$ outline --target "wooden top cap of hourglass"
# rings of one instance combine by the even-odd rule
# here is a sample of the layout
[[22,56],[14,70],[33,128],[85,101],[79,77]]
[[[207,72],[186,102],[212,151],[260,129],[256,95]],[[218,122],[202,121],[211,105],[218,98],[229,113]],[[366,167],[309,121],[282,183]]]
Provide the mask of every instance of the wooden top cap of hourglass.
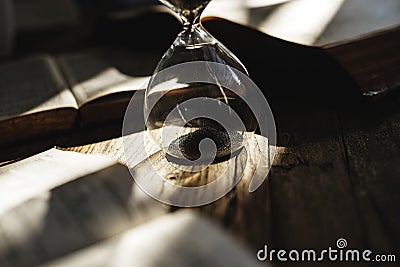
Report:
[[203,8],[212,0],[161,0],[159,1],[163,3],[166,5],[174,8],[177,10],[190,10],[190,11]]

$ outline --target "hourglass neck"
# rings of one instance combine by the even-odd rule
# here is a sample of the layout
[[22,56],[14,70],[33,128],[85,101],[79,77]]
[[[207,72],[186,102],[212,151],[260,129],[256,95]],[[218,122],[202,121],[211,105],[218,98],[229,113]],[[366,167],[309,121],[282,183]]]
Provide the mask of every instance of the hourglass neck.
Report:
[[174,43],[174,45],[182,46],[186,46],[190,49],[191,47],[196,46],[216,43],[216,40],[201,26],[200,20],[201,14],[204,8],[196,10],[184,10],[179,13],[183,24],[183,28]]
[[179,15],[180,15],[183,25],[183,30],[188,30],[193,28],[199,26],[200,22],[200,17],[202,12],[196,11],[182,10],[184,11],[181,11]]

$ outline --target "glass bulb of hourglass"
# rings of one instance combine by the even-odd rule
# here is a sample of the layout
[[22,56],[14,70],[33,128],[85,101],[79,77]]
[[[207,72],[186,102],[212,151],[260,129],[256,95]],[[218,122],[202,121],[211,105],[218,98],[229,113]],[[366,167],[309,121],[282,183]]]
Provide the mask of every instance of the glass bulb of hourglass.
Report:
[[[211,0],[159,0],[172,9],[182,19],[183,29],[158,64],[146,91],[145,98],[145,118],[147,130],[168,156],[177,159],[197,160],[201,158],[207,161],[211,157],[218,159],[228,157],[242,148],[244,137],[247,132],[253,133],[257,126],[256,119],[252,111],[243,100],[246,90],[236,72],[247,74],[245,67],[233,54],[202,27],[200,23],[200,15]],[[214,152],[207,156],[209,150]]]

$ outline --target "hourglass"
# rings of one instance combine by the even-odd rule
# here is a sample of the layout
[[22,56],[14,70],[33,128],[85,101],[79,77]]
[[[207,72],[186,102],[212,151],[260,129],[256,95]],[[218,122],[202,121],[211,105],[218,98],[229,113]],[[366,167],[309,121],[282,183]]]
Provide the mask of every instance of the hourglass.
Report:
[[146,90],[144,111],[146,125],[148,132],[169,158],[176,160],[186,160],[191,164],[196,161],[206,161],[222,159],[229,157],[241,150],[246,134],[255,132],[257,125],[254,112],[243,100],[246,91],[239,74],[248,75],[247,71],[242,63],[230,51],[203,28],[200,22],[201,14],[211,0],[159,0],[178,15],[182,22],[183,28],[174,42],[159,62]]

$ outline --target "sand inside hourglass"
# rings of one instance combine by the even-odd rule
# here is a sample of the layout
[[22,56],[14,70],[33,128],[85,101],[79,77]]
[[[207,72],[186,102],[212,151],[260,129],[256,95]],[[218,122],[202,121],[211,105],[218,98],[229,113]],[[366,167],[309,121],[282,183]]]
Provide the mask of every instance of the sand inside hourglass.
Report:
[[[244,134],[243,129],[233,130],[228,133],[224,126],[209,118],[200,117],[186,122],[178,138],[172,141],[164,151],[174,158],[184,158],[188,160],[196,160],[201,157],[207,160],[214,155],[216,147],[215,159],[223,159],[232,155],[243,147],[243,138]],[[211,98],[219,101],[230,106],[228,107],[239,116],[244,125],[246,132],[254,132],[257,126],[255,118],[251,110],[243,100],[229,89],[223,88],[223,94],[221,88],[215,85],[206,83],[193,83],[186,87],[165,92],[156,92],[149,96],[149,100],[153,98],[158,100],[149,115],[147,125],[149,130],[155,130],[163,128],[165,120],[174,108],[179,107],[179,104],[191,99],[203,97]],[[201,141],[207,138],[211,139],[215,145],[215,149],[205,150],[206,155],[201,154],[199,148]],[[176,119],[181,121],[185,119],[185,109],[178,113],[180,117]],[[230,115],[226,114],[228,122]],[[226,112],[222,108],[220,112]]]

